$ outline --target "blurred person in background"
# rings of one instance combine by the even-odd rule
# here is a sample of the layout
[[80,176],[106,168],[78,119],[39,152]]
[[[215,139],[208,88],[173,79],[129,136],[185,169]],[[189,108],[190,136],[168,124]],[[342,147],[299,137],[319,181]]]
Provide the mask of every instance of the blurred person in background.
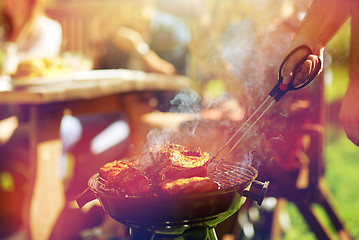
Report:
[[12,61],[12,65],[9,70],[15,70],[16,66],[16,63],[24,58],[45,57],[54,57],[59,55],[62,41],[62,29],[60,24],[56,21],[46,16],[44,12],[44,8],[45,4],[44,0],[2,0],[1,15],[1,24],[2,32],[1,39],[2,49],[8,57],[8,60]]
[[[1,0],[1,25],[0,38],[3,67],[0,74],[5,75],[10,74],[16,70],[18,62],[27,59],[42,57],[54,57],[59,55],[62,41],[62,26],[56,21],[47,17],[44,13],[45,2],[42,0]],[[8,139],[1,137],[0,146],[0,203],[1,207],[0,214],[0,238],[9,236],[20,229],[22,222],[22,208],[26,185],[28,154],[25,150],[28,145],[27,138],[23,137],[18,125],[19,120],[14,115],[15,112],[11,109],[0,106],[0,133],[9,133]]]
[[[356,145],[359,146],[359,105],[355,103],[359,102],[359,1],[355,0],[314,0],[308,10],[306,15],[298,32],[285,55],[295,48],[301,45],[306,45],[312,50],[313,54],[309,56],[302,66],[300,71],[296,75],[293,83],[296,85],[306,81],[318,63],[318,58],[323,60],[323,52],[326,45],[345,22],[351,17],[351,42],[349,70],[349,83],[346,94],[343,99],[339,117],[346,133],[348,138]],[[284,84],[288,84],[292,79],[293,69],[301,60],[306,52],[299,51],[291,57],[283,69]]]
[[[122,0],[115,13],[118,17],[109,24],[109,20],[107,16],[100,20],[94,27],[92,41],[94,45],[95,68],[105,69],[124,68],[166,74],[185,74],[186,63],[188,52],[188,46],[190,39],[190,32],[188,27],[182,19],[170,13],[158,10],[152,0],[138,0],[134,1]],[[101,30],[103,34],[97,34]]]
[[[16,71],[19,62],[27,60],[31,60],[37,58],[47,58],[58,57],[60,53],[62,41],[62,27],[58,22],[46,16],[44,10],[46,4],[45,0],[1,0],[1,12],[0,43],[2,55],[3,69],[1,69],[1,74],[9,75]],[[0,114],[3,115],[4,111]]]

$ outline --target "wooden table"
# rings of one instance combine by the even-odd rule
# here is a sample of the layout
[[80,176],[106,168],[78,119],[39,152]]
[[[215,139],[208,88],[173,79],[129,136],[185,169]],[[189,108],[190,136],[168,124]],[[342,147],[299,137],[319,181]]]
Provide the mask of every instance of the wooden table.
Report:
[[191,80],[183,76],[171,76],[155,74],[150,74],[138,71],[124,70],[96,70],[92,71],[68,74],[38,79],[13,81],[9,89],[0,91],[0,104],[15,107],[20,123],[24,125],[29,138],[30,148],[30,192],[26,202],[25,223],[28,236],[32,239],[48,239],[55,222],[65,203],[64,191],[59,172],[59,159],[61,152],[61,141],[59,137],[59,129],[61,120],[65,111],[70,111],[74,114],[91,113],[106,113],[120,110],[124,111],[129,122],[131,134],[130,138],[133,144],[137,144],[146,135],[141,129],[140,116],[145,113],[151,112],[154,108],[149,101],[152,97],[151,92],[164,91],[176,92],[186,87],[190,87]]

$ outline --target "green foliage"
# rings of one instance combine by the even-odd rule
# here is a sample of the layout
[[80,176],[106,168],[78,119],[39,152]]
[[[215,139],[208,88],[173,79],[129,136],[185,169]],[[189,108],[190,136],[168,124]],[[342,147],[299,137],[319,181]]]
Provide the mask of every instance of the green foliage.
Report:
[[328,44],[326,49],[329,54],[331,55],[333,63],[336,64],[348,63],[350,43],[350,21],[347,21],[341,28],[331,40]]
[[330,74],[330,76],[326,75],[326,79],[330,78],[331,80],[330,81],[326,81],[325,90],[325,94],[326,102],[329,104],[339,100],[343,97],[346,91],[349,80],[348,64],[342,64],[340,65],[336,65],[331,67],[330,69],[326,70],[326,74]]
[[207,84],[204,90],[204,97],[205,97],[207,101],[213,101],[225,95],[226,91],[226,85],[224,81],[220,79],[211,79]]
[[305,221],[303,217],[297,208],[293,203],[289,202],[286,209],[287,210],[290,217],[291,225],[290,229],[286,232],[283,238],[283,240],[295,240],[299,239],[314,240],[316,239],[314,234],[310,231],[308,226]]

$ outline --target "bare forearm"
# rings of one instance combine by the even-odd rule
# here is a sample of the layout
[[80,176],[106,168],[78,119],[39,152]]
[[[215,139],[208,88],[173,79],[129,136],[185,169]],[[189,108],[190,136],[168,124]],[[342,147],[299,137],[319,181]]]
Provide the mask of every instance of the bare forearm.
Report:
[[[308,10],[295,40],[293,41],[297,41],[314,42],[318,46],[324,47],[348,18],[350,14],[349,3],[350,0],[313,0],[312,4]],[[319,49],[311,49],[315,52],[319,51]]]
[[144,41],[141,35],[136,31],[132,29],[124,27],[119,27],[115,33],[112,40],[115,45],[116,46],[123,51],[129,54],[133,54],[136,50],[138,45],[142,43],[144,43]]

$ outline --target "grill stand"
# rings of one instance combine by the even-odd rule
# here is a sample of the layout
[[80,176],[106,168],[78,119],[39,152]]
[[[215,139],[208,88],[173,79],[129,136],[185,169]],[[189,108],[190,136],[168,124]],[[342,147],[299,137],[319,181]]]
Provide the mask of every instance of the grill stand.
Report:
[[181,236],[172,235],[156,234],[145,229],[137,228],[130,228],[131,240],[156,240],[165,239],[186,240],[218,240],[216,233],[214,228],[198,227],[192,227],[194,228],[190,228],[184,232]]
[[295,187],[295,182],[288,172],[278,165],[273,167],[272,172],[274,177],[273,182],[286,182],[286,184],[278,184],[278,191],[280,192],[274,194],[274,196],[279,198],[283,198],[294,203],[297,207],[301,213],[310,228],[315,235],[319,239],[331,239],[328,233],[317,217],[312,207],[313,204],[319,204],[325,211],[333,225],[338,234],[348,235],[347,239],[351,239],[344,226],[344,225],[337,215],[334,209],[330,203],[328,193],[324,188],[323,184],[319,184],[317,189],[299,189]]
[[[271,189],[277,191],[269,191],[267,195],[293,202],[297,207],[306,221],[308,226],[318,239],[330,239],[331,237],[319,220],[312,208],[313,204],[317,204],[321,206],[329,218],[340,239],[351,239],[350,235],[330,202],[330,193],[326,186],[323,178],[325,166],[323,155],[324,139],[324,131],[326,111],[326,104],[324,96],[324,74],[320,74],[312,85],[314,91],[310,96],[310,100],[312,108],[311,113],[310,122],[302,125],[298,132],[310,136],[310,143],[307,150],[302,149],[309,161],[307,166],[308,175],[304,182],[303,186],[298,186],[298,179],[294,178],[292,173],[282,167],[280,163],[273,161],[273,165],[265,169],[258,169],[263,174],[270,174],[265,178],[271,181]],[[278,222],[274,219],[271,232],[277,232],[276,236],[271,235],[272,239],[279,239],[281,234],[281,230]]]

